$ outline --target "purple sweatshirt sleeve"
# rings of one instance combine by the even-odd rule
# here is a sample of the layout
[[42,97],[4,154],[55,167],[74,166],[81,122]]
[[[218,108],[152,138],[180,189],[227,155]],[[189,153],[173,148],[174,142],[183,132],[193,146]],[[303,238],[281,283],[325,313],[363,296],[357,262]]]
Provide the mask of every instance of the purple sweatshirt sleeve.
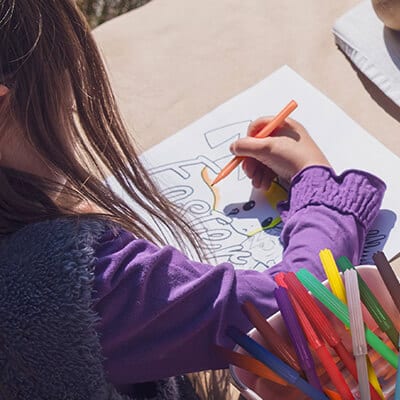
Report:
[[234,345],[225,335],[226,326],[232,324],[246,331],[252,327],[241,311],[240,306],[245,300],[250,300],[267,316],[276,311],[276,304],[273,295],[275,273],[304,267],[323,279],[318,253],[322,248],[330,248],[335,256],[344,255],[358,263],[366,231],[377,215],[385,188],[384,182],[375,177],[362,171],[348,171],[337,177],[332,170],[322,167],[311,167],[302,171],[293,179],[288,201],[279,206],[284,224],[282,239],[285,247],[283,261],[262,273],[248,270],[236,270],[228,263],[212,266],[192,261],[172,247],[159,248],[144,240],[136,239],[128,232],[120,231],[117,236],[110,231],[105,234],[97,248],[94,290],[94,307],[100,317],[98,329],[105,359],[104,366],[111,382],[120,385],[151,380],[199,370],[225,368],[227,363],[215,354],[212,347],[216,343],[230,347]]

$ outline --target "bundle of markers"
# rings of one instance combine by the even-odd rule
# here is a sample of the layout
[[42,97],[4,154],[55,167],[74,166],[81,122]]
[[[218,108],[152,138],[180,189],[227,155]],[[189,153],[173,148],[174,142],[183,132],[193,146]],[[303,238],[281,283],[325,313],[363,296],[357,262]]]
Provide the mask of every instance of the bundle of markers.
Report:
[[[226,334],[245,350],[247,354],[240,353],[223,348],[218,348],[230,363],[246,370],[257,376],[285,386],[292,385],[300,390],[311,399],[344,399],[379,400],[385,398],[371,360],[371,352],[375,351],[385,365],[396,378],[395,400],[400,400],[400,373],[398,367],[399,333],[390,317],[361,276],[345,256],[335,260],[331,252],[327,249],[320,251],[320,258],[328,279],[330,290],[308,271],[303,268],[297,272],[281,273],[275,276],[276,284],[275,295],[290,341],[284,339],[249,301],[242,306],[244,311],[263,339],[268,349],[235,327],[228,327]],[[378,252],[372,257],[400,316],[400,284],[383,252]],[[343,342],[343,334],[339,334],[328,317],[330,311],[344,324],[351,337],[352,349],[348,349]],[[379,337],[367,326],[365,309],[363,318],[362,303],[381,331]],[[353,394],[343,373],[344,369],[358,385],[358,392]],[[315,359],[323,368],[330,380],[321,382],[316,368]],[[341,369],[335,359],[341,361]]]

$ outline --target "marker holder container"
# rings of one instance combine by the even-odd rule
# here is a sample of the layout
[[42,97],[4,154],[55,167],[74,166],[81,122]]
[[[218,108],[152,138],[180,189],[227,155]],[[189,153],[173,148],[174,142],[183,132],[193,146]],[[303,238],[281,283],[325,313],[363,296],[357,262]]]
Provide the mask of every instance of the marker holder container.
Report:
[[[278,384],[256,376],[238,367],[231,365],[230,370],[232,382],[247,400],[267,400],[272,399],[305,400],[308,398],[302,392],[290,385],[282,386]],[[356,268],[362,277],[399,330],[399,317],[397,309],[375,266],[360,266]],[[368,345],[368,354],[383,391],[386,400],[394,399],[396,375],[396,370],[372,348]],[[350,332],[344,326],[331,312],[321,305],[322,310],[332,323],[335,329],[339,333],[346,348],[352,353]],[[358,385],[331,348],[327,345],[345,379],[356,398],[359,399]],[[391,349],[395,351],[393,346],[385,334],[380,330],[375,322],[363,306],[363,312],[364,320],[370,329],[384,341]],[[289,342],[290,340],[284,323],[279,311],[267,319],[273,328]],[[311,349],[318,374],[322,386],[337,391],[323,367]],[[262,345],[266,344],[254,327],[248,334]],[[242,353],[246,353],[240,346],[236,346],[234,350]],[[329,284],[325,280],[324,285],[329,288]]]

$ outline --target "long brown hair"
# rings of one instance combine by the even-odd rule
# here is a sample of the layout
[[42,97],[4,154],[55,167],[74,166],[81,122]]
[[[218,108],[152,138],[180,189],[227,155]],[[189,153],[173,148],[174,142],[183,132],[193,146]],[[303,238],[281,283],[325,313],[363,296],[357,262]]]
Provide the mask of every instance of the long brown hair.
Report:
[[[144,215],[149,215],[166,227],[182,247],[184,238],[188,238],[192,245],[197,247],[199,242],[177,208],[168,202],[160,193],[140,161],[119,112],[104,65],[87,23],[73,0],[0,0],[0,81],[11,88],[9,106],[10,114],[19,125],[27,141],[55,173],[68,178],[62,194],[57,201],[53,201],[49,193],[60,190],[56,183],[25,173],[4,168],[0,169],[0,234],[10,233],[29,223],[46,219],[80,214],[71,205],[71,201],[90,201],[103,210],[99,215],[108,217],[140,237],[160,243],[166,242]],[[136,205],[132,206],[111,190],[104,181],[110,172]]]

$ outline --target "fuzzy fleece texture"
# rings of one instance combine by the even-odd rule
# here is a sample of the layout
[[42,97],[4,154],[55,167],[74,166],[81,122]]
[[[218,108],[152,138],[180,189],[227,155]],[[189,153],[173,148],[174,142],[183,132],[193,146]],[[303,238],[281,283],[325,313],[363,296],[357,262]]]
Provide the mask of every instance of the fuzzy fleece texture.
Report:
[[59,219],[29,225],[0,241],[0,399],[15,400],[99,400],[146,399],[159,400],[164,399],[197,398],[182,393],[187,387],[187,380],[183,377],[132,386],[132,396],[121,395],[107,382],[103,368],[103,361],[99,339],[96,330],[97,317],[91,308],[94,255],[96,244],[107,229],[112,229],[108,223],[97,220]]

